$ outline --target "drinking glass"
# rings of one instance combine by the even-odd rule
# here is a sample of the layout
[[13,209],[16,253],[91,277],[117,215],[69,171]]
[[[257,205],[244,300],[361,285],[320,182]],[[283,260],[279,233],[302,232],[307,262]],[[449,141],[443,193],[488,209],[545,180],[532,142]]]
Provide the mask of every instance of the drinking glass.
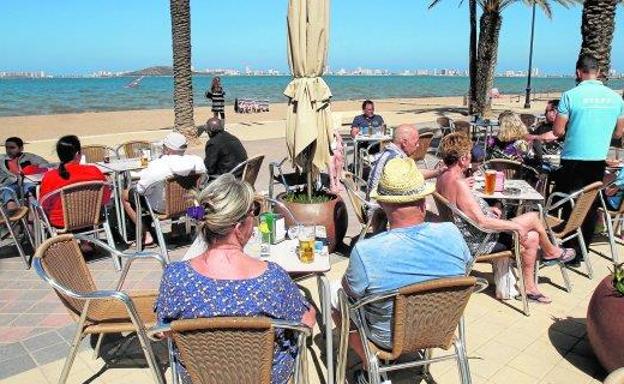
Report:
[[486,170],[485,173],[485,178],[484,193],[488,195],[490,195],[494,193],[496,185],[496,178],[497,172],[494,170]]
[[312,263],[314,260],[315,233],[315,226],[301,226],[298,233],[299,247],[299,258],[302,263]]

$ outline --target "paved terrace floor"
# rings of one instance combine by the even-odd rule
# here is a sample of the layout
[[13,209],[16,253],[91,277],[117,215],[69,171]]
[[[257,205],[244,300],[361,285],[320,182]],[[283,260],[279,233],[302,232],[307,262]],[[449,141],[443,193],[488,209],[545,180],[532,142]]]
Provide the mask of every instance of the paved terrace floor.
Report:
[[[568,293],[561,289],[562,281],[558,268],[546,268],[540,279],[540,289],[554,300],[550,305],[531,305],[531,317],[526,317],[520,312],[521,302],[513,300],[504,303],[493,298],[493,289],[473,296],[465,312],[467,323],[467,349],[474,383],[599,383],[605,374],[594,357],[586,337],[586,312],[588,303],[595,287],[609,272],[610,261],[592,251],[591,256],[595,267],[595,278],[591,281],[581,273],[570,272],[574,292]],[[33,270],[25,270],[13,247],[5,247],[0,250],[0,383],[57,383],[75,327],[58,298],[48,286],[38,278]],[[136,339],[120,337],[105,339],[101,357],[95,360],[92,355],[95,341],[88,338],[84,340],[69,377],[69,383],[151,383],[151,377],[136,348]],[[160,267],[155,263],[146,261],[136,263],[129,274],[126,287],[130,290],[157,289],[161,275]],[[109,258],[89,260],[89,266],[100,288],[112,288],[118,276]],[[312,383],[324,383],[321,340],[317,325],[309,354],[309,370]],[[244,143],[250,153],[271,153],[270,158],[277,159],[286,154],[282,139]],[[459,383],[454,362],[433,364],[432,373],[438,383]],[[331,280],[340,280],[348,262],[346,256],[338,255],[332,258]],[[313,302],[318,303],[316,284],[313,279],[302,284]],[[392,383],[408,383],[414,370],[392,376]],[[171,252],[172,260],[181,259],[187,245],[177,245]],[[259,190],[267,189],[268,176],[264,166],[257,185]],[[476,265],[477,273],[491,280],[491,268],[487,265]],[[358,233],[358,228],[351,213],[347,241]],[[594,250],[607,254],[608,250],[604,244],[591,245]],[[358,368],[355,359],[351,357],[350,369]]]

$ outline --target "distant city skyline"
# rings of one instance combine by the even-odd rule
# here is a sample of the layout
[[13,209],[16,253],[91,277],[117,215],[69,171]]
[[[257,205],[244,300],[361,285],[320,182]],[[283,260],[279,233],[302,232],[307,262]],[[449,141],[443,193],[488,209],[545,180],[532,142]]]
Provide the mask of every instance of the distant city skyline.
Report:
[[[100,71],[121,72],[159,65],[171,65],[171,38],[168,2],[110,0],[105,2],[25,0],[20,2],[0,0],[0,33],[4,37],[0,49],[0,71],[13,72],[25,71],[58,74],[84,74]],[[467,64],[468,26],[466,1],[460,8],[457,1],[442,2],[432,10],[427,9],[428,2],[356,0],[337,0],[332,2],[328,64],[333,71],[354,69],[358,67],[378,69],[395,73],[437,68],[465,71]],[[246,66],[288,73],[286,54],[286,0],[266,2],[243,0],[215,3],[191,0],[192,23],[193,65],[197,68],[231,68],[243,71]],[[571,75],[580,45],[581,5],[568,9],[554,4],[552,21],[539,12],[537,16],[534,64],[544,74]],[[526,70],[528,56],[530,9],[520,2],[504,10],[497,72]],[[611,65],[617,70],[624,70],[624,7],[618,7]]]

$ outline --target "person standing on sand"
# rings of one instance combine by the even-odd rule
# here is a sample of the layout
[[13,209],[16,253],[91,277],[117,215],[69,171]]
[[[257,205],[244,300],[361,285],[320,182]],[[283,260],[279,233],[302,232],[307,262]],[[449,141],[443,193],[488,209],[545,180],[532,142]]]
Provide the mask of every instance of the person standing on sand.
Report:
[[206,98],[210,99],[212,102],[212,111],[215,118],[219,118],[219,115],[222,117],[220,117],[223,121],[225,119],[224,106],[225,96],[225,92],[221,84],[220,77],[214,77],[212,81],[211,87],[205,94]]

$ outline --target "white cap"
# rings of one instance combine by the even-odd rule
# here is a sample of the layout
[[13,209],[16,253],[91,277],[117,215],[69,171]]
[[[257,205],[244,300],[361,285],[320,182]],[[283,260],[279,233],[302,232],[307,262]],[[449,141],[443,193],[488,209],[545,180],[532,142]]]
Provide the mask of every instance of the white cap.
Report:
[[185,137],[181,134],[177,132],[171,132],[162,141],[163,145],[172,150],[178,151],[187,149],[187,141]]

